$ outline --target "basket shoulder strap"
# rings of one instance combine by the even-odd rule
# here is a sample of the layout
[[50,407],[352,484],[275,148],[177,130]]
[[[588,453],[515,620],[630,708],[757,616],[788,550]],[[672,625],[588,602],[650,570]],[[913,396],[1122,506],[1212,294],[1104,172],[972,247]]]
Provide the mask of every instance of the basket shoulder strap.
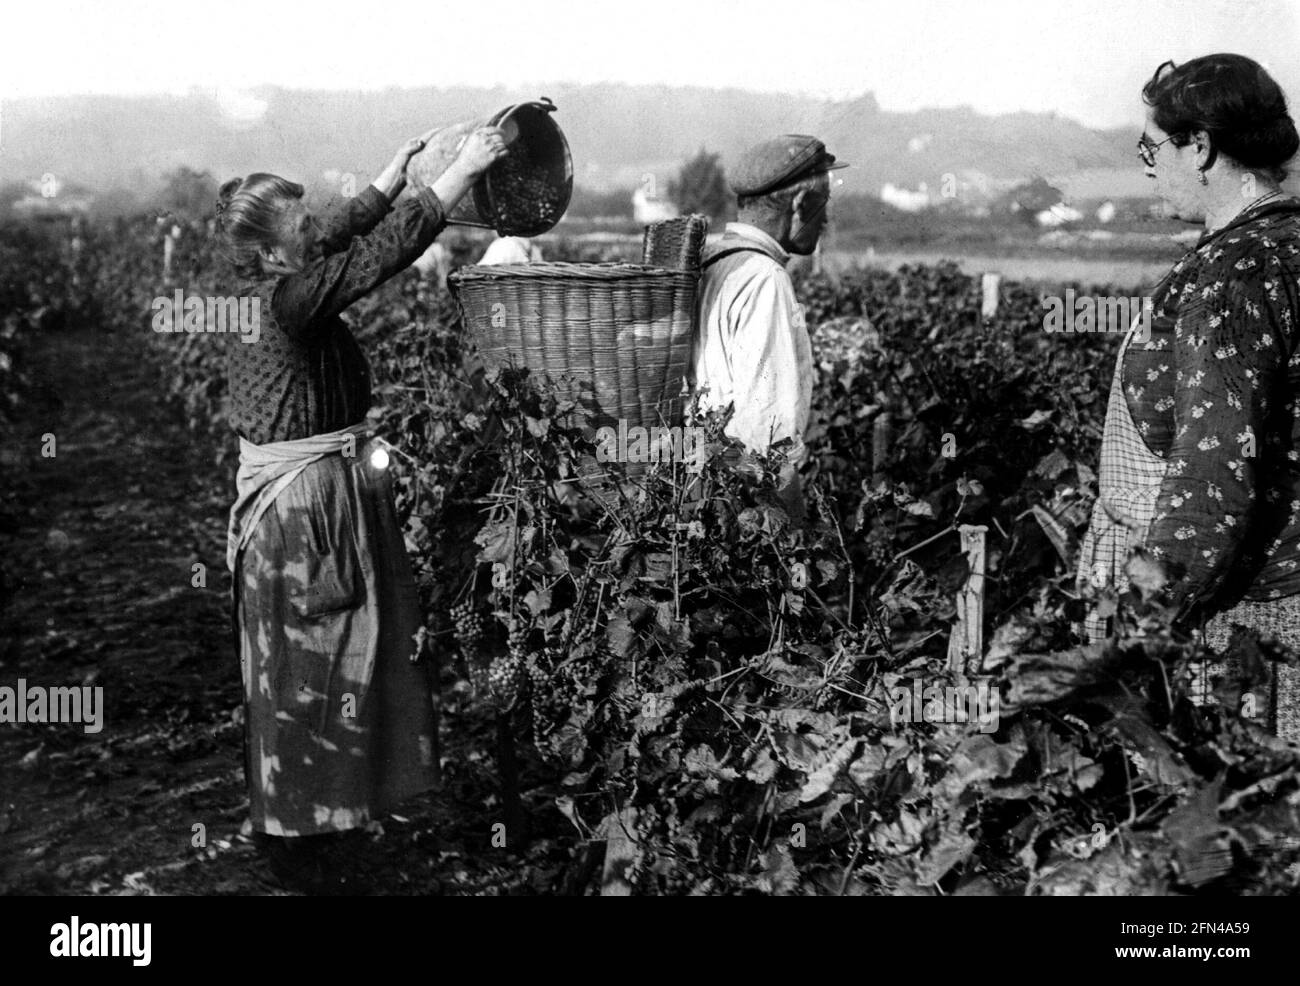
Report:
[[768,256],[767,252],[757,247],[751,246],[738,246],[723,250],[704,261],[701,265],[701,269],[706,269],[722,259],[735,254],[743,252],[753,252]]

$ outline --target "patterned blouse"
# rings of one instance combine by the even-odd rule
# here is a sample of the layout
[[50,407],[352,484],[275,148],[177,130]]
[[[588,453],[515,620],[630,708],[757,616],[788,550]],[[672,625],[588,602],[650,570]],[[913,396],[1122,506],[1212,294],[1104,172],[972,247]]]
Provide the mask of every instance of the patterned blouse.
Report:
[[428,247],[446,225],[443,205],[429,188],[392,211],[385,196],[370,185],[326,221],[321,244],[324,256],[299,273],[270,276],[241,284],[244,294],[260,298],[260,336],[255,342],[231,341],[228,348],[232,425],[241,436],[256,444],[297,439],[340,429],[364,420],[372,402],[369,363],[339,313],[364,295],[412,264]]
[[1129,345],[1122,372],[1124,393],[1132,416],[1149,449],[1169,463],[1145,543],[1175,578],[1172,590],[1184,620],[1207,618],[1245,599],[1264,600],[1300,594],[1300,352],[1300,199],[1277,199],[1249,208],[1224,228],[1205,235],[1170,271],[1155,289],[1149,343]]

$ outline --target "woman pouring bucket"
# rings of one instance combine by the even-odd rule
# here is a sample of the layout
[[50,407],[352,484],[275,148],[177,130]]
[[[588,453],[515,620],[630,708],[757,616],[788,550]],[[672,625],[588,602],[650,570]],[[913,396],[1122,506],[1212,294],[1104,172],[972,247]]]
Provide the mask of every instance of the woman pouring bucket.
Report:
[[340,834],[359,831],[384,810],[437,784],[436,714],[425,664],[417,664],[414,637],[423,621],[382,449],[365,424],[372,398],[368,361],[340,313],[412,264],[444,229],[450,213],[508,148],[500,127],[482,126],[469,132],[442,173],[396,209],[391,203],[407,183],[407,166],[433,133],[406,142],[371,185],[323,221],[303,207],[303,186],[271,174],[255,174],[223,184],[218,205],[219,230],[242,292],[260,298],[260,341],[232,347],[230,362],[231,419],[241,444],[236,497],[230,520],[227,563],[233,573],[235,625],[244,686],[246,765],[251,824],[278,877],[303,890],[332,893],[349,887],[346,874],[325,861],[341,849]]

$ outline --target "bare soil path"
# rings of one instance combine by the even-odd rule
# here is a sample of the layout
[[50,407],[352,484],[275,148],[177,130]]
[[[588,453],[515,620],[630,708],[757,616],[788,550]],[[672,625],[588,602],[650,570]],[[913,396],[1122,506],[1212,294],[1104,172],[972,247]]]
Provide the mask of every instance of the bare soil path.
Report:
[[[0,894],[284,894],[242,830],[246,816],[238,667],[231,641],[223,538],[234,469],[217,465],[213,443],[196,444],[181,416],[158,396],[157,371],[142,347],[120,337],[88,330],[48,335],[32,347],[30,373],[41,385],[17,427],[0,434],[0,686],[103,687],[103,728],[94,734],[78,724],[0,723]],[[375,892],[477,894],[545,892],[563,871],[544,843],[520,853],[491,845],[492,826],[502,812],[490,752],[492,724],[471,717],[449,693],[443,717],[445,790],[412,803],[381,822],[370,838]],[[40,455],[46,434],[55,437],[55,456]],[[540,791],[524,799],[533,810],[545,810]],[[206,585],[195,586],[195,564],[204,566]]]

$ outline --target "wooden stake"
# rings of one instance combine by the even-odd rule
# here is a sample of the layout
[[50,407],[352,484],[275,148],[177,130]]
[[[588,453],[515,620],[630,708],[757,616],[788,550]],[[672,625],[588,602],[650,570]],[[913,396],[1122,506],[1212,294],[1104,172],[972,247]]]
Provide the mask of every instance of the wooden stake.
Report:
[[888,411],[882,411],[876,418],[873,424],[872,443],[872,467],[873,483],[885,479],[885,467],[889,451],[892,444],[892,420]]
[[950,641],[948,656],[950,670],[962,674],[979,672],[983,659],[983,627],[985,580],[985,539],[988,528],[984,525],[960,525],[961,550],[968,558],[968,576],[957,597],[957,619]]
[[999,306],[1001,274],[993,273],[983,273],[982,278],[982,317],[991,318],[996,315]]
[[626,872],[637,854],[636,828],[637,812],[635,808],[629,807],[606,816],[601,827],[606,844],[601,890],[601,896],[631,896],[633,889]]

